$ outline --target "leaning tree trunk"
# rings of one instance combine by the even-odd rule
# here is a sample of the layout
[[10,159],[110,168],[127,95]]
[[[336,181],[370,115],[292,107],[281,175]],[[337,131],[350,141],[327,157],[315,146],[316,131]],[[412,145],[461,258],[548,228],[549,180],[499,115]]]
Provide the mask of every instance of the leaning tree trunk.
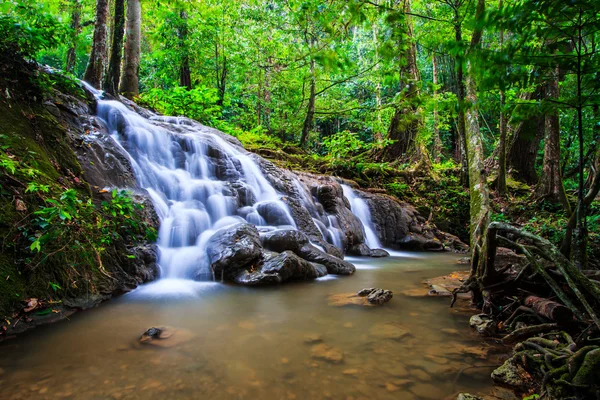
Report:
[[125,7],[124,0],[115,0],[114,5],[114,21],[113,26],[111,51],[108,70],[104,80],[103,87],[106,92],[114,96],[118,95],[119,84],[120,76],[121,62],[123,50],[124,24],[124,19]]
[[141,7],[140,0],[127,0],[126,36],[125,42],[124,55],[123,74],[121,84],[121,92],[127,98],[132,99],[139,94],[139,74],[140,52],[141,26]]
[[[545,133],[544,156],[542,175],[538,184],[536,191],[537,196],[562,204],[568,216],[571,212],[571,208],[566,195],[562,181],[560,162],[561,157],[560,152],[560,124],[558,111],[555,109],[545,114]],[[553,72],[552,79],[547,83],[545,95],[549,101],[557,100],[559,96],[559,68],[557,67]]]
[[102,83],[107,61],[107,21],[109,9],[109,0],[96,0],[96,17],[93,38],[92,48],[89,61],[83,79],[96,89],[100,88]]
[[81,31],[81,10],[82,6],[80,0],[73,0],[72,9],[70,29],[71,27],[71,41],[70,46],[67,52],[65,70],[68,72],[73,73],[75,69],[76,65],[77,58],[76,54],[77,48],[77,39]]

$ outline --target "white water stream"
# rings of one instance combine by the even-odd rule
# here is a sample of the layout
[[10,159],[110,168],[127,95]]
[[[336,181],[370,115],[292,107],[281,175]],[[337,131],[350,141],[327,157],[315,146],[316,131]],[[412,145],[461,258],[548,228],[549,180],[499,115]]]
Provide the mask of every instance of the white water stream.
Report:
[[[121,102],[102,99],[102,93],[84,82],[85,87],[98,99],[97,115],[105,123],[109,133],[129,156],[139,185],[150,194],[160,221],[158,244],[161,278],[171,280],[162,284],[167,292],[177,292],[180,281],[194,279],[211,280],[211,272],[206,253],[206,245],[211,236],[219,229],[241,222],[249,222],[263,231],[296,226],[287,206],[281,199],[282,195],[269,183],[257,163],[247,154],[205,126],[185,118],[154,115],[146,118],[131,110]],[[304,203],[325,240],[336,247],[344,249],[343,234],[336,216],[328,214],[297,180],[296,187]],[[364,200],[356,196],[350,187],[343,185],[344,193],[352,205],[352,211],[360,220],[364,227],[367,245],[372,248],[381,248],[373,226],[368,207]]]

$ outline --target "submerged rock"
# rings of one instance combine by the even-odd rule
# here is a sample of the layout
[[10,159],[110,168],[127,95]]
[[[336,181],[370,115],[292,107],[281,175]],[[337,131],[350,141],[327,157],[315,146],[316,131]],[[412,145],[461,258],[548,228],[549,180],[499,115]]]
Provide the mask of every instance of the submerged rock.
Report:
[[343,354],[341,350],[335,347],[329,346],[325,344],[321,343],[322,344],[317,344],[311,347],[310,353],[312,358],[319,359],[326,361],[331,363],[338,364],[343,362]]
[[159,327],[153,327],[144,332],[139,339],[139,343],[145,345],[150,345],[165,348],[173,347],[190,340],[194,335],[189,331],[166,326],[161,326]]
[[483,400],[481,397],[477,396],[467,393],[461,393],[457,396],[456,400]]

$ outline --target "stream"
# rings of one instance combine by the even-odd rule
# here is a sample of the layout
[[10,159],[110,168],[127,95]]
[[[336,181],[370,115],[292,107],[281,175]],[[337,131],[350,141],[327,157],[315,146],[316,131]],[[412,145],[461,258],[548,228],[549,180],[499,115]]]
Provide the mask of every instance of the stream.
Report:
[[[353,277],[326,276],[312,282],[291,283],[284,286],[253,288],[211,282],[177,281],[177,290],[169,290],[170,279],[149,284],[94,309],[76,314],[63,322],[39,328],[17,339],[0,343],[0,399],[269,399],[450,399],[459,392],[480,392],[490,388],[489,373],[495,351],[468,328],[468,314],[449,308],[447,298],[419,297],[410,296],[415,289],[423,288],[422,280],[460,270],[456,255],[445,253],[396,253],[388,258],[347,258],[358,267]],[[382,307],[328,306],[328,295],[353,292],[365,287],[381,287],[394,291],[394,298]],[[174,337],[163,341],[165,346],[139,344],[138,337],[152,326],[169,326],[176,330]]]

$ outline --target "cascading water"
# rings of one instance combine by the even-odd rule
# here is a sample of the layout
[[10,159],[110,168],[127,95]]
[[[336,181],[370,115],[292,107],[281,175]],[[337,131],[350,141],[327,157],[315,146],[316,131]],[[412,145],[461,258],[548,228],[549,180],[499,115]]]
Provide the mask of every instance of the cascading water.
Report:
[[347,185],[341,184],[344,195],[349,201],[351,206],[351,210],[361,222],[365,231],[366,243],[369,248],[374,249],[382,247],[380,241],[375,233],[370,211],[366,202],[355,194],[352,188]]
[[266,179],[258,165],[246,154],[207,128],[191,120],[183,118],[153,116],[148,120],[117,101],[101,100],[101,93],[84,83],[98,99],[97,113],[99,118],[104,121],[109,132],[129,155],[139,185],[147,190],[151,197],[160,220],[158,245],[159,249],[159,262],[162,278],[187,279],[202,277],[210,280],[211,274],[206,254],[206,242],[218,229],[240,222],[246,222],[259,226],[259,230],[271,230],[282,226],[295,227],[295,223],[280,195]]

